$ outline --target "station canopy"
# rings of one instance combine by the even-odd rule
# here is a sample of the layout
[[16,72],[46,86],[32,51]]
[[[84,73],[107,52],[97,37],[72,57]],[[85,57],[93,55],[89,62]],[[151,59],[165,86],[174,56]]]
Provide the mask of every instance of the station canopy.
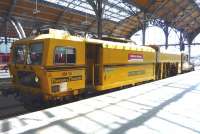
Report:
[[[105,19],[113,21],[118,22],[126,18],[126,17],[130,17],[134,13],[140,11],[140,9],[134,6],[127,3],[125,3],[121,0],[104,0],[103,2],[103,6],[104,10],[103,19]],[[93,9],[89,3],[88,4],[87,0],[44,0],[48,2],[49,2],[66,7],[67,8],[74,9],[83,12],[87,15],[87,14],[94,15],[95,15],[95,13]]]
[[[200,0],[103,0],[103,20],[102,22],[103,28],[102,34],[120,37],[128,38],[136,32],[141,29],[145,22],[155,20],[161,20],[159,24],[160,27],[164,27],[162,23],[165,22],[170,26],[186,33],[190,34],[193,38],[199,33],[200,29]],[[68,31],[73,34],[82,33],[97,34],[97,25],[95,13],[92,7],[88,2],[94,0],[0,0],[0,33],[2,37],[6,34],[9,36],[17,37],[17,34],[13,26],[7,21],[11,18],[16,20],[20,22],[26,33],[26,36],[30,34],[33,28],[37,27],[41,27],[47,25],[51,27],[64,29]]]

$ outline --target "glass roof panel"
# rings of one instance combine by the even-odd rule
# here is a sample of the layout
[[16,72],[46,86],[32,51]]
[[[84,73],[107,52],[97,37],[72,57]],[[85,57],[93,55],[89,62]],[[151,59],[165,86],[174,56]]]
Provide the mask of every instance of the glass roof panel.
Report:
[[[117,22],[118,22],[134,14],[135,13],[140,11],[139,9],[134,6],[127,3],[123,2],[125,0],[103,0],[103,6],[104,10],[103,19],[106,19],[111,20]],[[80,11],[88,14],[95,15],[95,13],[92,7],[88,4],[87,0],[45,0],[45,1],[60,5],[66,7]]]

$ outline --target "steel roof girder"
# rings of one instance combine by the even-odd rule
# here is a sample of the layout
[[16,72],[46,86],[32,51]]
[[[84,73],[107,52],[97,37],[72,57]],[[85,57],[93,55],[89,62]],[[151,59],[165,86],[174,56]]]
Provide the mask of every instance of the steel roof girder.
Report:
[[66,11],[69,6],[73,1],[72,0],[69,4],[68,2],[68,5],[58,17],[55,23],[56,26],[62,19]]
[[91,6],[93,9],[95,13],[96,15],[98,11],[97,10],[97,6],[95,2],[93,1],[95,0],[87,0],[87,1]]
[[12,13],[14,10],[17,3],[17,0],[12,0],[10,8],[8,10],[8,14],[7,12],[6,18],[9,19],[10,18]]

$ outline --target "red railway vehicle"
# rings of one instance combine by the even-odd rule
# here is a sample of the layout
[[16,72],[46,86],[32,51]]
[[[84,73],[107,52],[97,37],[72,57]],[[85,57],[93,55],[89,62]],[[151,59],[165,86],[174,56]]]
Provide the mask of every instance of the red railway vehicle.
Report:
[[8,68],[8,64],[7,66],[9,59],[9,53],[0,53],[0,70],[7,70]]

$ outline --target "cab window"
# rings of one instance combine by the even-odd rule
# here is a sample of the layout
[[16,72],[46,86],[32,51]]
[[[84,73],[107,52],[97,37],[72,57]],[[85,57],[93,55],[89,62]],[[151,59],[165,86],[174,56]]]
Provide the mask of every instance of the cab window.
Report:
[[76,50],[75,48],[67,47],[56,47],[55,52],[55,54],[54,61],[55,59],[54,63],[57,64],[75,64],[76,62]]
[[24,64],[25,63],[26,49],[25,45],[16,45],[13,50],[13,63],[18,64]]
[[42,55],[43,49],[43,44],[41,43],[33,43],[35,44],[31,44],[28,51],[27,62],[27,64],[40,65],[42,62],[42,57],[43,53]]

